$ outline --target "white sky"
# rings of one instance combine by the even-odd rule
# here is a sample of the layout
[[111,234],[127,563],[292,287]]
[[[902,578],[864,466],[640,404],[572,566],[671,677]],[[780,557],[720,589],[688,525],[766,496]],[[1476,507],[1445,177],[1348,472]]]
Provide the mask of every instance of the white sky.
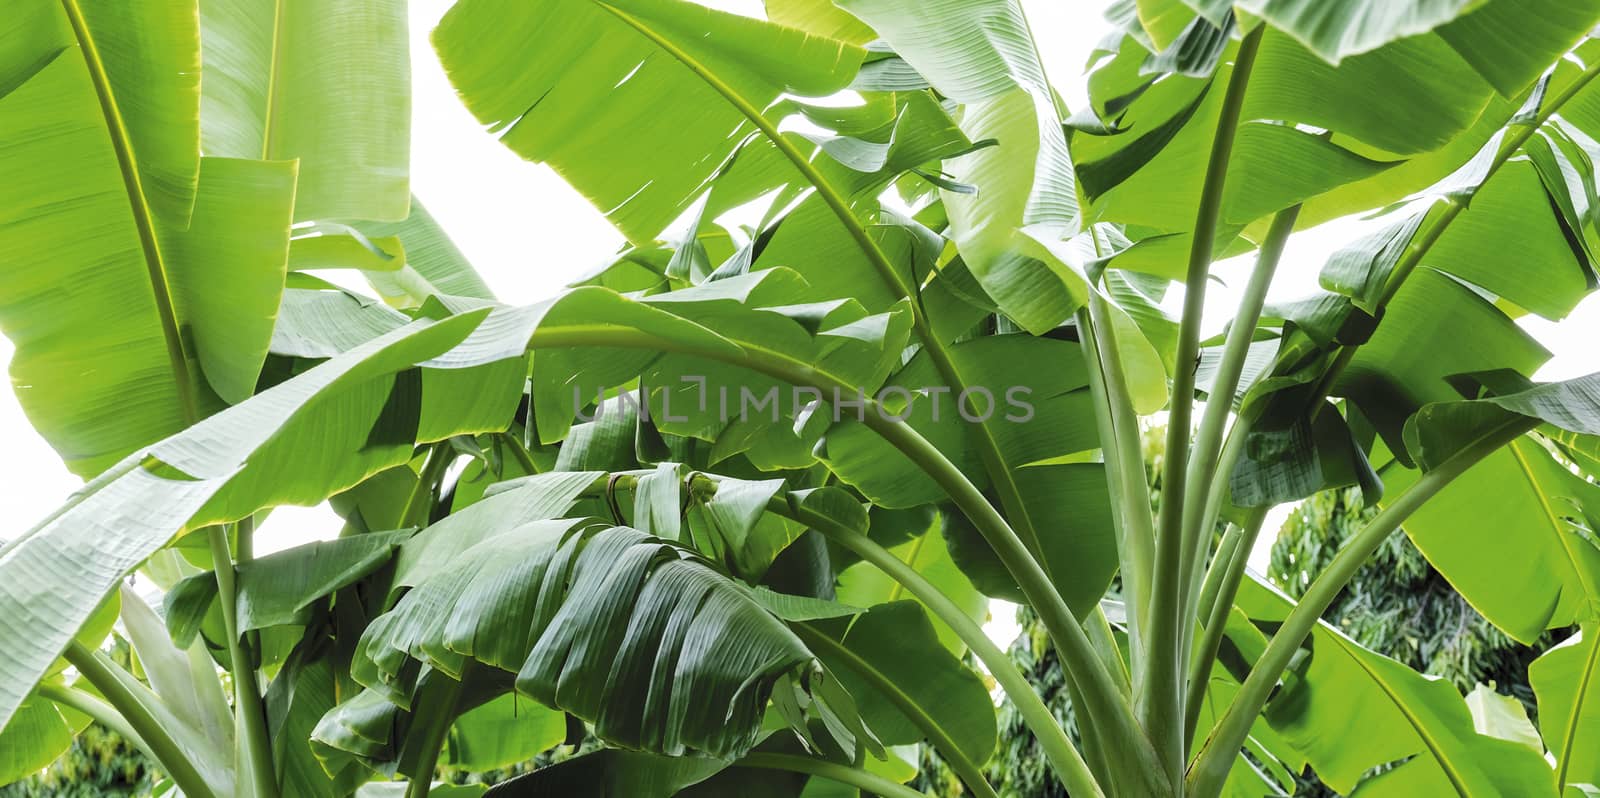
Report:
[[[410,10],[414,85],[412,186],[503,301],[521,304],[545,298],[607,260],[623,239],[586,201],[546,167],[526,163],[485,133],[456,99],[426,38],[451,0],[412,0]],[[0,391],[0,440],[6,444],[0,467],[0,539],[14,537],[61,503],[80,484],[29,425],[11,391]],[[1083,105],[1081,71],[1090,50],[1107,28],[1098,16],[1085,10],[1100,3],[1064,3],[1059,0],[1022,0],[1054,84],[1073,108]],[[1538,377],[1554,380],[1582,375],[1600,367],[1594,344],[1600,340],[1600,297],[1591,297],[1560,326],[1534,318],[1524,323],[1555,356]],[[1282,298],[1304,295],[1316,287],[1316,275],[1328,253],[1355,235],[1358,224],[1337,222],[1292,238],[1273,295]],[[278,510],[259,535],[264,552],[333,533],[337,521],[325,508]],[[1217,331],[1229,316],[1237,293],[1214,283],[1208,294],[1208,329]],[[1218,273],[1230,286],[1241,284],[1249,261],[1219,264]],[[760,14],[760,0],[721,0],[709,3],[743,13]],[[1251,564],[1262,571],[1272,535],[1264,535]],[[0,363],[10,363],[10,342],[0,336]],[[1274,524],[1287,517],[1288,508],[1279,508]]]

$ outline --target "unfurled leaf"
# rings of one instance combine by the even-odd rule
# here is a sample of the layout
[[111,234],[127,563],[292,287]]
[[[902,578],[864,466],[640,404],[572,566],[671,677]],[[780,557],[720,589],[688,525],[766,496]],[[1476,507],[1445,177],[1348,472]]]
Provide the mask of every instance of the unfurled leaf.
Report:
[[[524,3],[499,0],[470,0],[454,5],[432,37],[445,69],[469,110],[523,158],[548,163],[592,201],[633,243],[649,243],[688,207],[706,182],[753,128],[732,101],[760,111],[784,92],[822,96],[843,88],[854,75],[863,53],[852,45],[677,0],[634,0]],[[645,130],[653,141],[651,148],[633,146]],[[539,57],[528,60],[529,46]]]
[[407,217],[410,137],[410,64],[405,3],[393,0],[351,5],[330,0],[278,0],[269,4],[247,0],[200,0],[199,16],[204,52],[200,138],[207,155],[299,161],[300,186],[294,202],[295,220],[359,219],[397,221]]

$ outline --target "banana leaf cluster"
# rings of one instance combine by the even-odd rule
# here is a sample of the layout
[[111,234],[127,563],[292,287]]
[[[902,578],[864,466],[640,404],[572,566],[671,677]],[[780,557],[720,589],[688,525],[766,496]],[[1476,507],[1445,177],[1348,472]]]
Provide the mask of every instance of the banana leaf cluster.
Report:
[[[16,346],[12,382],[30,421],[86,485],[0,552],[0,782],[42,769],[93,719],[137,742],[189,798],[478,793],[482,786],[431,785],[438,767],[495,770],[592,733],[604,746],[494,786],[494,795],[910,795],[920,745],[931,746],[973,796],[996,796],[983,773],[998,747],[993,689],[1006,693],[1072,796],[1249,796],[1289,793],[1304,770],[1348,795],[1562,796],[1600,791],[1600,547],[1600,376],[1534,383],[1549,354],[1519,321],[1563,319],[1600,283],[1595,159],[1600,156],[1600,2],[1515,0],[1119,0],[1105,14],[1083,108],[1067,109],[1042,65],[1052,32],[1031,27],[1018,0],[769,0],[762,19],[677,0],[458,0],[431,39],[464,107],[511,152],[553,168],[627,238],[614,260],[540,304],[503,304],[410,191],[410,87],[404,2],[14,0],[0,27],[0,327]],[[1514,641],[1580,628],[1529,667],[1539,725],[1514,700],[1428,678],[1316,621],[1363,560],[1400,527],[1455,592]],[[1243,568],[1269,508],[1352,486],[1379,511],[1298,601]],[[1030,604],[1063,662],[1076,740],[982,627],[992,598]],[[1275,267],[1297,231],[1356,214],[1376,216],[1368,234],[1328,254],[1314,296],[1267,302]],[[327,503],[345,520],[339,537],[257,557],[257,526],[275,507]],[[1214,258],[1256,261],[1227,333],[1202,340],[1199,324]],[[1170,426],[1152,515],[1140,421],[1160,413]],[[125,669],[96,650],[116,624],[136,654]]]

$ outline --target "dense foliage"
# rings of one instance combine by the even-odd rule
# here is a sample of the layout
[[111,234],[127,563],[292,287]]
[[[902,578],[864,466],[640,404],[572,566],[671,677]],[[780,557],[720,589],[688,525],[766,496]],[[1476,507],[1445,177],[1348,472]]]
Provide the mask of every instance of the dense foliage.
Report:
[[[1361,568],[1323,618],[1364,646],[1420,672],[1445,678],[1467,693],[1481,683],[1520,700],[1529,714],[1536,717],[1537,705],[1528,678],[1528,665],[1550,645],[1548,641],[1524,648],[1497,630],[1463,600],[1404,537],[1393,537]],[[1341,547],[1377,510],[1363,507],[1358,489],[1321,493],[1302,502],[1291,513],[1271,544],[1272,559],[1266,577],[1289,595],[1298,597],[1320,574]],[[1011,704],[1003,700],[999,712],[1002,745],[988,768],[988,777],[1001,794],[1029,798],[1059,798],[1066,795]],[[1071,707],[1060,662],[1049,647],[1047,632],[1025,606],[1017,614],[1021,633],[1008,651],[1064,724],[1071,724]],[[960,794],[941,788],[955,777],[930,753],[917,784],[935,795]],[[1326,795],[1330,792],[1308,771],[1298,779],[1295,795]]]
[[[10,373],[24,411],[86,486],[0,551],[0,781],[44,769],[93,721],[136,743],[187,798],[475,795],[796,796],[842,790],[908,798],[923,745],[977,798],[999,795],[989,776],[1002,740],[989,685],[1001,690],[1052,773],[1075,798],[1250,796],[1291,791],[1304,771],[1345,795],[1561,796],[1600,788],[1600,546],[1600,375],[1542,385],[1531,378],[1549,356],[1516,319],[1562,319],[1599,284],[1600,0],[1123,0],[1111,6],[1081,108],[1065,109],[1038,56],[1051,40],[1010,0],[769,0],[764,20],[674,0],[459,0],[432,33],[433,47],[466,108],[513,153],[551,166],[627,237],[615,260],[547,301],[519,308],[501,302],[409,190],[409,57],[402,0],[11,0],[0,26],[0,324],[17,349]],[[1427,677],[1319,620],[1401,529],[1456,594],[1523,647],[1579,627],[1528,666],[1538,725],[1516,699]],[[1270,508],[1354,486],[1376,511],[1292,597],[1244,572]],[[992,597],[1025,603],[1044,627],[1073,723],[980,628]],[[1295,232],[1349,215],[1377,216],[1370,233],[1331,254],[1309,298],[1267,301]],[[326,502],[346,521],[338,537],[257,557],[258,526],[277,506]],[[1213,262],[1236,255],[1250,262],[1225,334],[1201,339]],[[544,755],[548,764],[492,787],[439,783],[440,772],[497,770]],[[1168,421],[1161,457],[1146,456],[1140,434],[1157,413]],[[115,625],[133,646],[126,666],[98,649]],[[154,603],[125,583],[134,572],[159,589]]]

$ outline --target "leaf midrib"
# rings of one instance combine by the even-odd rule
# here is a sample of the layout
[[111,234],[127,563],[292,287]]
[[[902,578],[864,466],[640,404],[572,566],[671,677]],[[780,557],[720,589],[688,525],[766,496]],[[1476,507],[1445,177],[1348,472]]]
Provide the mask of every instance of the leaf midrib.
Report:
[[1457,793],[1462,798],[1470,798],[1471,794],[1466,785],[1463,776],[1442,749],[1430,731],[1421,720],[1380,675],[1366,665],[1356,653],[1349,651],[1349,647],[1336,632],[1333,636],[1347,655],[1379,688],[1402,715],[1417,734],[1433,759],[1437,762]]
[[1600,633],[1600,627],[1590,629],[1589,652],[1585,660],[1583,673],[1574,696],[1572,708],[1565,724],[1565,732],[1558,761],[1557,776],[1558,793],[1564,793],[1573,749],[1580,719],[1593,679],[1594,672],[1600,661]]
[[1522,440],[1512,442],[1507,448],[1511,451],[1521,471],[1539,502],[1541,508],[1548,520],[1553,534],[1562,548],[1568,562],[1586,593],[1587,602],[1591,605],[1600,597],[1600,593],[1582,566],[1578,552],[1573,549],[1561,517],[1555,510],[1548,492],[1537,478],[1527,457],[1522,451],[1522,447],[1529,444]]
[[103,115],[128,199],[131,213],[138,234],[156,309],[162,328],[170,367],[176,385],[185,423],[192,424],[198,420],[198,410],[179,329],[176,311],[153,221],[153,215],[147,201],[125,121],[117,105],[104,64],[76,0],[60,0],[82,54]]
[[265,160],[271,159],[274,133],[277,127],[276,113],[278,109],[277,94],[281,61],[280,54],[281,40],[286,10],[285,0],[274,0],[272,37],[270,45],[264,108],[263,113],[262,145],[260,159]]

